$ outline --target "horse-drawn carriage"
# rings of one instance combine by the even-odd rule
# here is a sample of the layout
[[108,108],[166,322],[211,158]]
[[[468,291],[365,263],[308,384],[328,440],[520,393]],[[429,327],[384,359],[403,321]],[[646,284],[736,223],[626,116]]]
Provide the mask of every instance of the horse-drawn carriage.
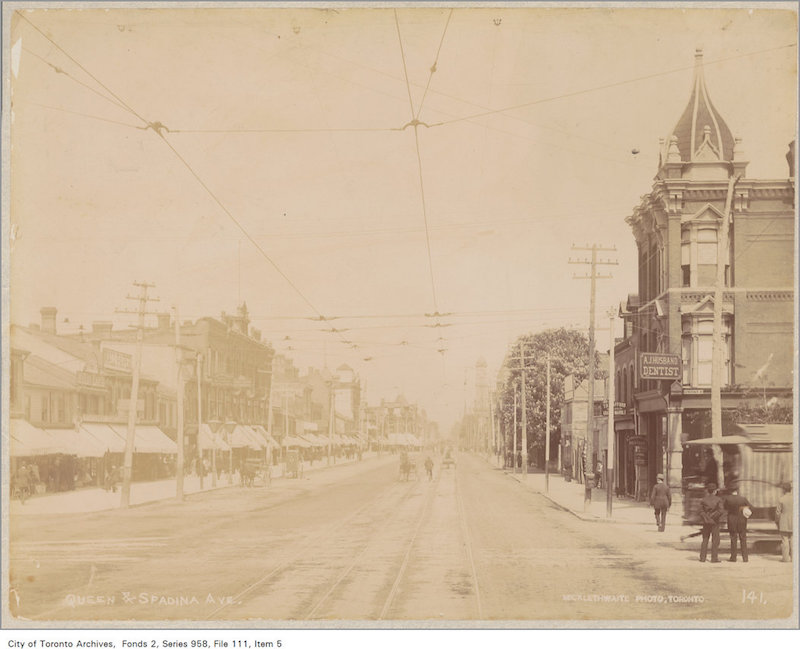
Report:
[[269,468],[265,462],[256,460],[246,460],[241,464],[240,473],[241,486],[246,487],[254,487],[258,481],[262,484],[268,484],[270,477],[270,473]]
[[401,455],[399,471],[399,477],[404,480],[408,480],[412,473],[415,479],[419,480],[419,474],[416,459],[405,451]]
[[455,467],[455,459],[452,451],[449,447],[445,452],[444,456],[442,460],[442,468]]

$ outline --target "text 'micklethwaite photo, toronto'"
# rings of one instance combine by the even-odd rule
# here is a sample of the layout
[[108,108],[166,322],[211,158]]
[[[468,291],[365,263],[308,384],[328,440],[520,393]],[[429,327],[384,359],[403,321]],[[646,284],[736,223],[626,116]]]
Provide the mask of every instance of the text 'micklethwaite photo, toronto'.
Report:
[[[636,4],[500,3],[3,3],[2,404],[2,629],[7,632],[132,629],[456,630],[465,629],[798,629],[797,487],[797,3]],[[288,647],[277,635],[237,641],[236,649]]]

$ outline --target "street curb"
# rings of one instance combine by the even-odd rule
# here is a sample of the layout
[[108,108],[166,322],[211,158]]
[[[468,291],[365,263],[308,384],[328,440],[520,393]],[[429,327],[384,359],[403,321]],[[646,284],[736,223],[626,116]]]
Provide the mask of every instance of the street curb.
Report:
[[[47,511],[28,513],[18,511],[19,515],[35,517],[58,515],[72,516],[77,515],[116,512],[123,512],[148,506],[170,503],[181,504],[208,493],[213,493],[226,489],[239,488],[241,484],[234,483],[230,484],[223,484],[184,494],[182,500],[178,501],[174,493],[168,496],[156,498],[131,504],[124,509],[117,505],[107,508],[82,511],[57,512]],[[338,467],[344,467],[359,464],[358,460],[350,460],[327,466],[323,466],[312,469],[313,474]],[[280,484],[291,479],[285,476],[273,477],[272,481]],[[311,479],[305,473],[303,480]],[[261,486],[256,488],[265,491],[265,487]],[[365,458],[368,460],[373,458]]]
[[538,490],[522,482],[521,478],[517,474],[511,473],[504,469],[504,473],[516,481],[530,492],[540,495],[562,510],[568,512],[580,520],[585,522],[611,524],[634,525],[645,527],[653,524],[648,522],[628,521],[623,521],[618,519],[601,517],[576,511],[556,501],[553,496]]

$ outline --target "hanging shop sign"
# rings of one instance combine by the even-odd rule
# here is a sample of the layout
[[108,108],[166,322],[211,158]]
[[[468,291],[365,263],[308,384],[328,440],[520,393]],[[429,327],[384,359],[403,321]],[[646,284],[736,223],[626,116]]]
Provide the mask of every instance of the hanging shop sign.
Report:
[[680,355],[676,354],[644,353],[639,353],[639,374],[641,379],[670,380],[676,380],[681,378],[682,368]]

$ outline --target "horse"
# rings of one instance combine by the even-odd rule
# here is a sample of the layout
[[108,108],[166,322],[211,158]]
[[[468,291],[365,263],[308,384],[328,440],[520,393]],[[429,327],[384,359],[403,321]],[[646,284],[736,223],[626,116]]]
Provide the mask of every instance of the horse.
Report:
[[417,479],[418,479],[416,464],[415,459],[411,457],[405,452],[401,454],[400,471],[400,477],[404,480],[408,480],[412,471]]

